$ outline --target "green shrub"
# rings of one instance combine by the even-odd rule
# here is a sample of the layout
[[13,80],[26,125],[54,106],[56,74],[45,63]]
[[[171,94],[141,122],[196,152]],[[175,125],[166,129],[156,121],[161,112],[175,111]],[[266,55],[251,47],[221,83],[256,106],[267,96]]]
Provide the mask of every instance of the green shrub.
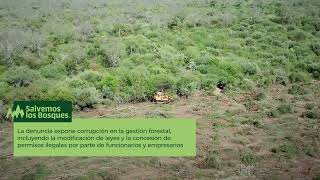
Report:
[[283,75],[277,75],[275,81],[276,84],[279,84],[284,86],[288,85],[289,81],[287,76]]
[[112,39],[110,40],[106,40],[102,42],[101,43],[99,48],[99,52],[98,52],[101,57],[102,61],[102,63],[105,67],[114,68],[119,66],[121,62],[121,59],[125,56],[125,52],[124,50],[125,48],[123,44],[117,39]]
[[78,88],[73,90],[73,101],[74,105],[78,106],[82,109],[87,108],[93,108],[96,104],[100,103],[100,99],[101,95],[99,91],[95,88],[93,87],[87,87],[83,88]]
[[219,81],[219,77],[218,76],[214,74],[210,74],[210,75],[203,76],[201,79],[201,89],[207,90],[211,90],[215,89]]
[[41,75],[46,78],[55,79],[60,79],[66,76],[67,75],[66,68],[61,64],[49,64],[45,66],[44,66],[39,69]]
[[99,83],[99,88],[101,89],[102,95],[104,99],[109,99],[114,100],[119,93],[119,82],[120,84],[118,77],[117,77],[113,75],[107,74]]
[[257,94],[255,98],[255,100],[260,101],[266,98],[266,94],[262,92],[261,92]]
[[307,110],[311,110],[316,108],[316,104],[312,103],[307,103],[305,106],[305,107]]
[[10,120],[6,118],[7,110],[5,105],[3,101],[1,99],[0,102],[0,123],[2,123],[6,121],[8,121]]
[[117,23],[118,24],[114,24],[112,29],[111,34],[115,36],[126,36],[132,33],[133,32],[133,28],[131,27],[127,24],[123,24]]
[[13,28],[10,30],[6,30],[6,28],[2,28],[0,35],[0,64],[8,66],[21,65],[22,65],[25,59],[21,57],[23,53],[26,49],[26,48],[29,44],[29,38],[30,34],[28,31],[28,33],[21,29],[17,27],[18,28]]
[[295,30],[289,33],[289,38],[294,41],[301,41],[306,39],[306,36],[304,32],[300,30]]
[[14,67],[9,69],[5,74],[5,79],[7,83],[13,86],[18,87],[23,87],[28,86],[33,83],[36,79],[40,77],[39,73],[37,71],[33,70],[26,66],[20,66],[18,67]]
[[290,17],[291,13],[290,15],[290,10],[288,6],[284,3],[276,3],[275,11],[276,9],[275,13],[277,16],[278,17],[273,20],[274,21],[281,24],[287,24],[289,21]]
[[99,85],[102,89],[102,87],[106,87],[113,91],[114,92],[116,92],[118,89],[119,85],[119,81],[118,77],[117,77],[113,75],[108,74],[104,76],[99,83]]
[[294,112],[293,111],[293,106],[289,104],[283,104],[281,105],[277,108],[277,109],[280,114],[285,114]]
[[241,80],[241,81],[238,87],[243,90],[250,90],[254,89],[255,85],[253,81],[249,79],[245,79]]
[[188,74],[183,76],[178,80],[177,85],[177,94],[180,96],[185,96],[187,97],[191,95],[195,90],[199,88],[199,79],[195,76],[191,74]]
[[95,86],[96,88],[100,82],[101,81],[103,76],[99,72],[90,70],[88,70],[80,74],[79,75],[80,79],[86,82],[88,83],[86,84],[91,84]]
[[320,56],[320,43],[313,43],[312,45],[311,43],[311,48],[314,53],[318,56]]
[[55,24],[56,27],[60,27],[58,28],[52,28],[52,30],[49,34],[49,39],[53,44],[55,46],[62,44],[66,44],[70,42],[73,39],[75,32],[74,26],[71,24]]
[[44,100],[47,94],[46,93],[39,85],[35,84],[31,84],[31,85],[24,87],[20,87],[12,88],[5,96],[4,101],[10,103],[14,102],[12,101],[23,100]]
[[248,46],[253,46],[255,42],[252,38],[248,38],[245,40],[245,44]]
[[302,115],[305,117],[311,119],[315,119],[320,118],[320,113],[316,110],[318,109],[309,109]]
[[0,65],[0,79],[1,77],[5,72],[7,69],[7,67],[2,65]]
[[154,75],[151,80],[152,81],[152,85],[156,92],[157,91],[174,91],[176,88],[176,78],[174,77],[170,74],[156,74],[158,75]]
[[58,85],[58,86],[50,88],[48,92],[48,94],[46,98],[49,100],[55,101],[56,100],[71,101],[73,99],[73,95],[72,92],[69,87],[63,86],[62,82],[61,84]]
[[87,50],[85,45],[81,43],[76,41],[73,41],[67,44],[62,44],[50,50],[49,57],[50,62],[52,61],[56,63],[64,65],[67,73],[69,75],[74,75],[82,71],[88,67],[90,62],[87,58]]
[[257,81],[257,86],[260,87],[266,87],[272,84],[273,82],[273,77],[270,75],[258,75],[257,78],[256,83]]
[[28,26],[32,27],[31,28],[31,29],[36,30],[40,29],[43,25],[44,24],[46,23],[47,19],[44,17],[39,17],[41,18],[36,18],[32,19],[29,23],[28,21]]
[[187,60],[191,61],[189,60],[191,59],[196,59],[200,57],[201,56],[200,51],[197,47],[191,46],[187,46],[184,52],[185,56],[186,54]]
[[255,75],[257,72],[257,66],[252,64],[247,64],[243,66],[243,72],[246,74],[251,75]]
[[279,152],[287,153],[286,154],[287,156],[292,157],[298,155],[299,151],[296,145],[295,145],[291,143],[288,143],[284,144],[280,146],[279,147]]
[[0,80],[0,99],[3,100],[4,100],[7,93],[8,91],[9,93],[10,89],[13,89],[11,88],[10,88],[8,83],[4,82],[1,82]]
[[167,28],[174,29],[182,26],[184,21],[184,17],[180,16],[176,16],[174,17],[169,21],[167,25],[169,27]]
[[276,118],[280,115],[278,110],[273,110],[269,112],[268,113],[267,115],[270,117],[275,118]]
[[289,94],[296,95],[303,95],[307,94],[307,92],[302,86],[298,85],[296,85],[296,84],[292,86],[288,91]]
[[[301,60],[305,59],[305,57],[310,55],[310,48],[306,46],[300,45],[297,46],[292,49],[294,49],[294,53],[296,57],[300,60]],[[292,57],[291,59],[293,59]]]
[[65,82],[67,86],[68,85],[71,88],[83,88],[88,87],[90,86],[88,82],[84,80],[77,76],[75,76],[71,78],[66,80]]
[[131,102],[139,102],[148,100],[153,94],[154,90],[150,81],[151,77],[149,71],[144,67],[139,67],[134,70],[129,70],[124,68],[117,71],[117,73],[119,76],[120,87],[122,87],[120,92],[120,96],[124,101]]
[[142,35],[138,35],[136,36],[129,36],[125,38],[126,50],[127,54],[130,55],[137,53],[139,53],[141,54],[149,52],[152,48],[152,44],[151,41],[144,36]]
[[291,83],[300,82],[306,82],[310,81],[310,80],[309,76],[304,73],[300,72],[296,72],[292,73],[289,77],[289,79]]
[[308,72],[312,74],[315,79],[320,79],[320,63],[310,63],[312,64],[308,64],[307,67],[306,66]]
[[257,163],[258,159],[259,158],[250,152],[246,152],[246,153],[241,154],[240,158],[242,162],[246,165],[251,165]]

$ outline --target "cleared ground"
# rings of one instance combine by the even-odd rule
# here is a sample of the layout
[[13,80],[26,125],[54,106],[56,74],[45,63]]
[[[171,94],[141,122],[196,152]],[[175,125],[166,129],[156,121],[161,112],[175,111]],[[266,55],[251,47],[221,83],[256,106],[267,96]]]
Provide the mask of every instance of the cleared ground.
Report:
[[307,92],[303,95],[292,95],[287,93],[290,87],[280,86],[273,86],[268,89],[257,89],[251,92],[240,92],[215,95],[208,93],[199,92],[187,99],[180,99],[168,104],[157,104],[149,103],[127,104],[104,107],[77,113],[76,117],[164,117],[193,118],[197,120],[197,156],[188,158],[170,157],[102,157],[36,158],[29,157],[25,158],[16,158],[12,156],[12,123],[1,124],[0,145],[1,152],[0,169],[1,179],[227,179],[245,179],[249,178],[282,179],[300,178],[305,179],[316,179],[320,177],[320,122],[319,118],[308,115],[313,107],[315,113],[319,112],[319,93],[320,83],[315,81],[307,85],[301,85]]

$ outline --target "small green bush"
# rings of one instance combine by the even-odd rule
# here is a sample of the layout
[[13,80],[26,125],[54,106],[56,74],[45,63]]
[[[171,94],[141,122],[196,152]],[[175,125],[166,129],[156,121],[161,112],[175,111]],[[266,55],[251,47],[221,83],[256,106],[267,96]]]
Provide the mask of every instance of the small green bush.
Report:
[[276,78],[275,83],[278,84],[285,86],[289,84],[288,83],[289,81],[287,76],[282,75],[278,75]]
[[243,90],[250,90],[254,89],[255,85],[253,81],[249,79],[243,79],[240,83],[238,87]]
[[116,92],[119,86],[119,81],[118,77],[113,75],[107,74],[106,76],[105,74],[105,78],[104,76],[99,83],[99,84],[101,88],[106,87],[113,91],[114,92]]
[[60,27],[58,28],[52,28],[52,30],[49,34],[49,39],[53,44],[55,46],[62,44],[66,44],[70,42],[74,37],[74,34],[76,34],[74,30],[75,30],[73,25],[69,23],[70,24],[55,24],[55,27]]
[[80,79],[84,81],[88,84],[94,85],[96,87],[98,86],[100,81],[101,81],[102,77],[103,77],[101,73],[100,73],[96,71],[88,70],[80,74],[79,75]]
[[18,67],[14,67],[9,69],[5,74],[5,79],[7,83],[13,86],[18,87],[23,87],[28,86],[33,83],[36,79],[40,77],[39,73],[37,71],[33,70],[26,66],[20,66]]
[[117,96],[119,89],[119,82],[120,84],[118,77],[113,75],[108,74],[106,75],[105,75],[99,83],[99,87],[102,93],[102,97],[105,99],[109,99],[113,100],[118,97]]
[[55,79],[60,79],[66,76],[67,74],[65,66],[64,66],[61,64],[49,64],[45,66],[44,66],[39,69],[41,75],[46,78]]
[[246,153],[241,154],[240,158],[242,162],[246,165],[251,165],[257,163],[258,159],[258,157],[250,152],[246,152]]
[[10,103],[14,102],[12,101],[23,100],[41,100],[45,99],[46,95],[47,95],[44,89],[38,85],[36,84],[31,84],[31,85],[24,87],[19,87],[13,88],[9,91],[7,93],[5,96],[4,101]]
[[286,154],[287,156],[292,157],[298,155],[299,151],[296,145],[295,145],[291,143],[288,143],[284,144],[280,146],[279,147],[279,152],[287,153]]
[[133,28],[127,24],[123,24],[117,23],[118,24],[114,24],[111,32],[112,35],[120,37],[121,36],[126,36],[132,33],[133,32]]
[[261,92],[257,94],[255,98],[255,100],[260,101],[266,98],[266,94],[262,92]]
[[312,103],[307,103],[305,106],[305,107],[307,110],[311,110],[316,108],[316,104]]
[[129,102],[139,102],[148,100],[153,95],[154,91],[152,87],[151,78],[150,72],[144,67],[139,67],[134,70],[129,70],[124,68],[117,71],[117,73],[119,77],[119,87],[121,87],[121,92],[120,90],[119,95],[124,101]]
[[100,48],[99,52],[98,52],[102,60],[102,64],[106,67],[110,68],[114,68],[119,66],[121,62],[121,59],[124,57],[125,53],[124,49],[125,49],[124,45],[118,40],[116,39],[113,39],[104,41],[100,44]]
[[281,105],[277,108],[277,109],[280,114],[285,114],[294,112],[293,111],[293,106],[290,104],[283,104]]
[[307,67],[306,66],[308,72],[312,74],[315,79],[320,79],[320,63],[310,63],[312,64],[308,64]]
[[296,85],[296,84],[292,86],[288,91],[289,94],[296,95],[303,95],[307,94],[307,92],[302,86],[298,85]]
[[255,42],[253,39],[249,38],[248,37],[245,41],[245,44],[248,46],[253,46]]
[[176,88],[176,78],[170,74],[156,74],[158,75],[154,75],[151,80],[153,85],[152,86],[154,87],[155,91],[174,91]]
[[177,85],[177,93],[179,96],[183,96],[187,97],[191,95],[195,90],[199,88],[199,84],[198,83],[199,81],[197,77],[191,74],[190,74],[183,76],[178,80]]
[[65,82],[67,86],[68,85],[70,88],[74,88],[74,89],[78,88],[82,88],[89,87],[90,86],[88,82],[82,79],[77,76],[74,77],[69,79],[68,78]]
[[6,116],[7,110],[5,105],[3,101],[0,100],[0,123],[10,120],[6,118]]
[[305,117],[311,119],[315,119],[320,118],[320,113],[316,110],[318,109],[310,109],[312,110],[308,110],[302,115]]
[[311,44],[311,50],[318,56],[320,56],[320,43],[315,43]]
[[61,84],[58,85],[60,86],[53,87],[49,89],[47,97],[48,100],[56,100],[71,101],[73,99],[73,95],[72,92],[69,87],[64,86]]
[[139,53],[141,54],[149,52],[152,48],[152,44],[151,41],[144,36],[142,35],[139,35],[135,36],[129,36],[125,38],[126,51],[128,55],[132,55],[137,53],[138,55]]
[[294,41],[301,41],[306,39],[306,36],[304,32],[300,30],[293,30],[295,31],[291,31],[289,35],[289,38]]
[[269,75],[263,75],[265,76],[261,75],[258,75],[257,78],[256,83],[258,87],[266,87],[272,84],[273,82],[273,77]]
[[92,87],[87,87],[83,88],[78,88],[73,90],[73,96],[74,94],[73,101],[74,105],[76,105],[80,107],[81,109],[86,108],[93,108],[94,106],[95,105],[99,103],[100,101],[101,94],[100,93],[96,88]]
[[0,79],[3,73],[4,74],[7,69],[7,67],[2,65],[0,65]]
[[176,16],[172,18],[168,23],[168,25],[167,23],[168,28],[173,29],[180,27],[183,25],[184,19],[182,16]]
[[218,76],[214,74],[210,74],[210,75],[203,76],[201,79],[201,89],[207,90],[211,90],[215,89],[218,83],[219,79],[219,77]]
[[269,112],[268,113],[267,115],[269,116],[267,117],[276,118],[280,115],[278,110],[272,110]]
[[300,72],[296,72],[292,73],[289,77],[289,79],[291,83],[300,82],[306,82],[310,81],[310,80],[309,76],[304,73]]
[[245,64],[242,66],[244,74],[251,75],[255,75],[256,74],[258,70],[257,71],[257,66],[255,64],[251,64],[247,63],[248,64]]
[[10,87],[8,83],[4,82],[1,82],[0,80],[0,98],[1,100],[5,99],[5,97],[6,93],[10,91],[11,88]]

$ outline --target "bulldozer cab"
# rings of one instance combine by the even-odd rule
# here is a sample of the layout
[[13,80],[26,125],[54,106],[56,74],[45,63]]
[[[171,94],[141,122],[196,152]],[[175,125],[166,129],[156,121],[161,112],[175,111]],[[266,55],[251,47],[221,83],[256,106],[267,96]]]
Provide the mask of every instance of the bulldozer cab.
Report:
[[160,92],[156,92],[153,97],[153,101],[157,103],[161,103],[159,102],[166,103],[170,103],[168,102],[172,101],[172,97],[171,97],[167,95],[164,94],[166,93]]

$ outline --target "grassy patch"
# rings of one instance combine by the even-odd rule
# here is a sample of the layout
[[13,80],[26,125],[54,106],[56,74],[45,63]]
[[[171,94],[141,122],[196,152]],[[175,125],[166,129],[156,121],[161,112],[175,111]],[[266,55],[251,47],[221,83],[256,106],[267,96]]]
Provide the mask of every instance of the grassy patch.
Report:
[[221,169],[222,165],[222,161],[220,160],[219,155],[217,152],[209,152],[207,155],[206,160],[205,158],[206,167],[208,168],[219,169],[217,170]]
[[33,168],[31,173],[28,173],[22,176],[22,179],[25,180],[43,180],[47,179],[47,175],[48,177],[51,173],[51,172],[47,167],[46,165],[42,164],[36,164]]
[[252,165],[257,163],[258,161],[258,157],[251,152],[246,152],[242,154],[241,153],[240,158],[241,162],[245,164],[246,165]]
[[297,156],[299,154],[299,150],[297,146],[295,144],[291,143],[286,143],[281,145],[277,148],[273,148],[270,150],[274,153],[282,153],[286,155],[287,157],[291,158]]

